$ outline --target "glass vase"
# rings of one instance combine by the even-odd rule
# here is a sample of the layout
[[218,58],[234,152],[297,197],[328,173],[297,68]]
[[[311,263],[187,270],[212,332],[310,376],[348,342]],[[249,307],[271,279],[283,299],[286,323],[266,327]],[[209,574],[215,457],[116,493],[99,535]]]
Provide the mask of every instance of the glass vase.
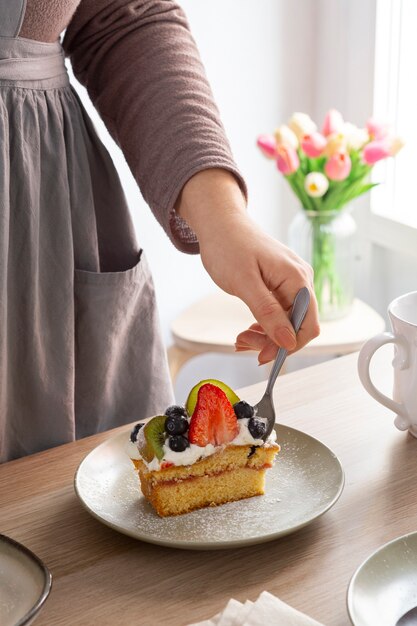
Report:
[[321,321],[336,319],[344,316],[350,311],[354,297],[354,277],[355,243],[356,223],[347,208],[339,210],[322,212],[303,210],[299,211],[291,223],[289,229],[289,246],[313,267],[314,273],[314,286],[319,309],[319,313]]

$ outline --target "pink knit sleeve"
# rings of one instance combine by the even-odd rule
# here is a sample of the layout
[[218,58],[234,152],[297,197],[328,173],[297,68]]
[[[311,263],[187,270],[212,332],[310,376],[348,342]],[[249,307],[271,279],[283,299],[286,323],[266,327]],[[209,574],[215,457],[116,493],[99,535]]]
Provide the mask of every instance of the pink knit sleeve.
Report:
[[182,9],[173,0],[82,0],[67,29],[62,43],[66,54],[70,58],[75,76],[87,89],[90,97],[113,138],[121,149],[146,201],[176,247],[185,252],[198,253],[198,243],[194,233],[175,212],[174,205],[183,186],[192,175],[206,168],[225,168],[235,175],[245,196],[247,192],[245,183],[236,166],[195,44]]

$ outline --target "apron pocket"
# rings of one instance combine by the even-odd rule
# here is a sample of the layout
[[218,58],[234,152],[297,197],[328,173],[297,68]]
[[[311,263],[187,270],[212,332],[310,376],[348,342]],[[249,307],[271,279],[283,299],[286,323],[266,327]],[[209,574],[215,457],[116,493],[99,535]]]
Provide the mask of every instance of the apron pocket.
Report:
[[122,272],[94,272],[76,269],[74,279],[75,305],[75,413],[77,438],[83,437],[162,412],[174,401],[167,363],[166,354],[161,335],[153,282],[146,258],[141,250],[136,265]]

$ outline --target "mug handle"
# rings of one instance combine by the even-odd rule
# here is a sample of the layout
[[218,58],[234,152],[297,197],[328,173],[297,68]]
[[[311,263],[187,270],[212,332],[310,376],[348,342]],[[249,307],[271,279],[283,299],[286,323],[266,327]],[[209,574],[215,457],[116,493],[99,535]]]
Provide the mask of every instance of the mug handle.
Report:
[[360,351],[358,359],[358,373],[362,384],[368,393],[376,400],[383,405],[397,414],[397,416],[394,423],[399,430],[407,430],[410,425],[410,421],[408,413],[404,404],[396,402],[379,391],[372,382],[369,369],[371,360],[375,352],[381,347],[389,343],[395,344],[398,348],[398,352],[392,364],[401,370],[405,369],[409,366],[408,361],[408,352],[407,345],[401,337],[396,336],[389,332],[385,332],[377,335],[365,342]]

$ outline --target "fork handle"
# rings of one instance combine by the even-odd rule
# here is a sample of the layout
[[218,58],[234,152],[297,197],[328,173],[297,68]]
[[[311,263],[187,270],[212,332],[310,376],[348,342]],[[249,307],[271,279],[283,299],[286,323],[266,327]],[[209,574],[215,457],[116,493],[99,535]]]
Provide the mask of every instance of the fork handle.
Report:
[[[290,320],[296,334],[299,330],[307,312],[310,301],[310,294],[307,287],[303,287],[298,292],[294,300],[291,312]],[[278,351],[275,361],[271,369],[265,393],[265,395],[271,395],[277,377],[280,371],[288,353],[286,349],[280,348]]]
[[282,367],[288,353],[286,349],[282,348],[279,348],[276,358],[270,372],[265,393],[265,395],[271,395],[277,377]]

